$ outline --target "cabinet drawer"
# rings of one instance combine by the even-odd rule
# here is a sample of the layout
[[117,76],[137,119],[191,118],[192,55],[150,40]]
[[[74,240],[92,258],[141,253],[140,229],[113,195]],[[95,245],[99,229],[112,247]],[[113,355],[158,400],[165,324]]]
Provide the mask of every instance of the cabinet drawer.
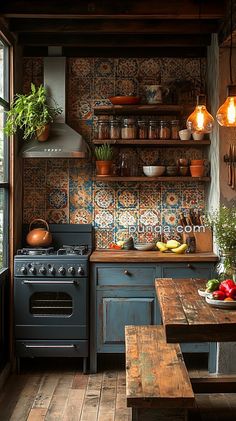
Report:
[[210,264],[186,263],[182,263],[184,264],[179,263],[178,265],[173,265],[169,264],[168,266],[164,266],[163,269],[163,277],[166,278],[200,278],[207,279],[211,278],[211,275],[213,270],[213,266]]
[[156,276],[161,276],[161,269],[157,270],[155,266],[133,265],[129,264],[125,265],[116,265],[112,264],[111,266],[98,267],[96,275],[98,285],[132,285],[153,285]]

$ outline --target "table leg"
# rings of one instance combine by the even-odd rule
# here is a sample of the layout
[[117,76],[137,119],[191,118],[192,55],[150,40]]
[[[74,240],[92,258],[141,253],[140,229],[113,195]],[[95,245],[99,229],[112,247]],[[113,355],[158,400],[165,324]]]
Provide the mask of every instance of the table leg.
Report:
[[217,343],[215,342],[212,342],[210,343],[209,344],[208,364],[208,369],[209,373],[216,373],[217,369]]

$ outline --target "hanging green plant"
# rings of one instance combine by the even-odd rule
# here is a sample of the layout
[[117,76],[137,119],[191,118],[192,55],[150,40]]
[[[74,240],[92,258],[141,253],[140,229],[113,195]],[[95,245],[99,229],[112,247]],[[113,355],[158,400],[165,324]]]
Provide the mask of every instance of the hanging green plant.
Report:
[[12,135],[19,129],[23,129],[23,139],[27,140],[35,136],[36,132],[39,134],[43,132],[46,125],[54,121],[55,117],[60,114],[61,114],[62,110],[55,102],[55,106],[48,105],[46,88],[41,84],[38,88],[31,82],[31,92],[28,94],[16,94],[7,114],[6,125],[5,123],[4,132],[8,135]]

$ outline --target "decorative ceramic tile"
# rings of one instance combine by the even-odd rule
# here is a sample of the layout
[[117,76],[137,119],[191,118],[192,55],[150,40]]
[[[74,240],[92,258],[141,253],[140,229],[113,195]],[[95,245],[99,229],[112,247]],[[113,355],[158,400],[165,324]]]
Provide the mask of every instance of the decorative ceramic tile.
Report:
[[47,171],[46,183],[47,187],[53,188],[54,187],[67,188],[68,186],[68,169],[55,168]]
[[35,169],[33,168],[24,168],[24,186],[25,188],[30,187],[34,187],[35,181]]
[[69,222],[73,224],[81,224],[92,223],[92,213],[88,210],[81,208],[83,209],[77,209],[72,212],[70,212],[69,217]]
[[67,94],[67,98],[68,107],[66,108],[70,108],[70,103],[73,97],[73,100],[77,98],[81,100],[91,99],[92,91],[92,79],[89,77],[78,77],[80,78],[70,79]]
[[70,76],[71,77],[86,77],[90,76],[90,78],[93,74],[94,68],[94,59],[92,58],[70,58],[68,61]]
[[62,209],[67,207],[68,203],[68,198],[67,189],[55,188],[57,189],[48,189],[47,194],[47,209]]
[[110,77],[96,77],[94,81],[94,99],[100,99],[104,98],[106,99],[109,97],[114,95],[114,79]]
[[137,208],[138,206],[139,201],[138,200],[138,191],[133,189],[121,189],[117,191],[117,206],[120,208]]
[[[144,232],[140,232],[139,232],[138,236],[137,241],[143,243],[153,243],[155,244],[156,242],[161,240],[161,234],[158,232],[148,230]],[[141,229],[139,230],[141,231]]]
[[109,77],[114,77],[114,60],[109,58],[95,58],[94,65],[94,71],[96,76]]
[[114,207],[115,201],[115,197],[114,190],[112,189],[97,189],[95,192],[94,197],[94,201],[97,206],[101,208],[108,209]]
[[138,72],[140,81],[145,83],[148,84],[156,83],[159,81],[160,77],[160,59],[156,58],[146,58],[144,59],[140,59],[139,61],[139,65]]
[[140,208],[151,208],[155,209],[160,210],[161,206],[161,190],[152,188],[148,186],[141,186],[139,196],[139,204]]
[[59,168],[63,170],[68,169],[68,159],[60,158],[61,159],[56,159],[52,158],[54,159],[48,159],[46,160],[47,164],[47,170],[51,170],[57,168]]
[[132,231],[128,228],[125,229],[116,229],[115,236],[115,240],[116,242],[121,241],[125,241],[132,237],[134,242],[137,242],[138,238],[138,234],[137,231],[133,230]]
[[35,191],[32,189],[25,188],[24,191],[23,198],[24,208],[27,209],[34,209],[34,205]]
[[118,77],[136,77],[138,73],[138,64],[137,59],[133,58],[131,59],[124,58],[119,58],[118,60],[116,72]]
[[35,169],[35,187],[41,187],[45,185],[46,181],[46,176],[45,169],[40,167],[40,168]]
[[140,155],[141,165],[155,165],[160,156],[160,152],[156,147],[155,149],[151,148],[146,148],[148,149],[143,149],[140,151]]
[[35,219],[42,219],[47,220],[47,218],[46,214],[45,209],[36,209],[38,210],[30,209],[24,209],[23,216],[23,223],[29,223]]
[[136,226],[137,224],[137,220],[138,216],[137,211],[129,210],[118,210],[116,213],[116,224],[118,224],[119,228],[128,228],[131,226]]
[[189,208],[197,206],[199,208],[204,208],[205,204],[205,199],[204,186],[202,187],[198,186],[200,187],[190,188],[185,188],[182,193],[183,193],[183,207],[185,208]]
[[166,187],[162,187],[162,207],[175,207],[173,208],[182,207],[181,194],[179,187],[174,188],[169,185],[164,186]]
[[81,188],[81,189],[74,190],[70,189],[69,201],[70,213],[74,212],[77,209],[85,209],[87,213],[88,212],[92,214],[93,211],[92,196],[91,192],[87,192],[86,190]]
[[69,223],[69,219],[68,210],[48,210],[50,211],[46,211],[46,219],[48,223],[53,223],[57,224]]
[[126,78],[122,78],[124,79],[117,79],[115,82],[115,95],[138,95],[139,91],[139,87],[138,82],[136,79]]
[[23,201],[25,210],[26,209],[45,209],[46,205],[46,200],[45,189],[36,189],[34,190],[25,188],[24,190]]
[[161,216],[160,211],[155,210],[151,209],[140,209],[139,216],[139,223],[142,225],[147,226],[151,226],[153,227],[157,225],[161,225]]
[[95,247],[98,249],[107,249],[111,243],[115,241],[114,236],[114,231],[112,230],[108,230],[96,229],[95,232]]
[[176,210],[164,209],[162,212],[162,225],[163,227],[166,226],[174,227],[178,225],[178,212],[174,211]]
[[113,226],[114,222],[114,214],[113,212],[109,210],[105,210],[95,209],[94,216],[95,214],[95,221],[94,219],[95,225],[95,227],[102,228],[110,228]]

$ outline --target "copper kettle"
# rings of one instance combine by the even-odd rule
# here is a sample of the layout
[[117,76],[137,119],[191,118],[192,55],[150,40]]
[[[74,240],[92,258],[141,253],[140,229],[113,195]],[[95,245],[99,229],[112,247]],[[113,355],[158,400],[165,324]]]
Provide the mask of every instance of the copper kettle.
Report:
[[[27,235],[26,240],[27,244],[33,247],[48,247],[52,242],[52,236],[50,232],[49,231],[49,226],[47,222],[45,220],[41,219],[35,219],[30,223],[29,227],[29,231]],[[45,227],[41,227],[32,229],[32,225],[39,222],[41,222],[44,226]]]

